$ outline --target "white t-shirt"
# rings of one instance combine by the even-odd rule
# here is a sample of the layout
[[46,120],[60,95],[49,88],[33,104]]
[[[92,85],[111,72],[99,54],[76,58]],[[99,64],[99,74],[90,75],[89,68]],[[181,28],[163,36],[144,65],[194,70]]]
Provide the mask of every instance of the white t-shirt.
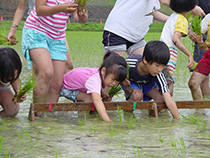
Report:
[[207,14],[201,22],[201,33],[204,34],[207,32],[207,38],[205,42],[209,47],[210,45],[210,13],[208,14]]
[[136,43],[141,40],[145,36],[149,29],[153,21],[153,17],[152,13],[157,10],[160,9],[160,5],[159,0],[117,0],[114,6],[114,7],[110,13],[105,24],[104,30],[106,30],[118,35],[118,36],[122,37],[131,42]]
[[188,22],[186,18],[181,14],[175,13],[173,13],[166,22],[163,28],[162,33],[160,39],[160,40],[164,42],[168,45],[175,47],[177,50],[177,48],[174,44],[172,40],[172,38],[174,34],[175,31],[181,32],[183,37],[182,38],[186,36],[187,36],[188,30]]

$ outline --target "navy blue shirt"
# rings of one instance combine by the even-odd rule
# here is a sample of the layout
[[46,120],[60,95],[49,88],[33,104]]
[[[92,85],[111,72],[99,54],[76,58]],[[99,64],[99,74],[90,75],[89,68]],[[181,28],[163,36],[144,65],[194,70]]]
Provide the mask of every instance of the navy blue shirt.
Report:
[[158,84],[160,91],[163,93],[169,92],[169,91],[165,77],[163,73],[161,71],[157,76],[153,76],[150,74],[146,75],[142,75],[138,72],[137,67],[138,64],[141,60],[142,62],[142,55],[137,54],[133,54],[135,55],[132,55],[127,58],[126,57],[126,61],[129,67],[129,80],[137,84],[144,84],[149,82],[154,81]]

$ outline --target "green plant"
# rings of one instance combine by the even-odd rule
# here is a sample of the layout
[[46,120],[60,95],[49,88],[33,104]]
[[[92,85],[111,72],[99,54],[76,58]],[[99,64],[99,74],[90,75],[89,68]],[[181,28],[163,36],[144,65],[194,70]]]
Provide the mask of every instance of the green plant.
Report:
[[132,114],[129,120],[129,126],[128,124],[129,128],[129,129],[133,129],[135,127],[134,123],[136,120],[137,119],[132,117],[134,116]]
[[14,103],[17,103],[18,99],[20,98],[32,89],[36,86],[35,80],[31,79],[34,77],[32,76],[28,81],[21,89],[18,94],[14,97]]
[[3,145],[3,136],[0,136],[0,154],[1,156]]
[[117,105],[117,109],[119,118],[119,121],[122,122],[122,116],[121,111],[121,107]]
[[198,16],[193,16],[192,14],[188,13],[187,18],[188,19],[190,23],[190,27],[192,31],[196,33],[197,35],[201,35],[201,24],[202,18]]
[[111,98],[116,95],[118,95],[122,93],[121,89],[122,89],[120,84],[117,85],[112,87],[109,91],[109,95]]
[[162,144],[163,143],[166,137],[161,137],[163,136],[159,135],[159,140]]
[[182,152],[186,150],[185,143],[184,142],[184,138],[182,137],[180,137],[180,145],[181,145],[180,149]]

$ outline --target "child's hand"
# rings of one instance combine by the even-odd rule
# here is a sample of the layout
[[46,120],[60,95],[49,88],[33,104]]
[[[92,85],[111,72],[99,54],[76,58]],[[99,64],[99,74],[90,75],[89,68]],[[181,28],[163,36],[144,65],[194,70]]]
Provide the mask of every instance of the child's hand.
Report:
[[192,69],[194,65],[194,60],[191,54],[189,57],[188,55],[188,60],[189,62],[187,66],[189,69]]
[[81,6],[78,6],[77,11],[78,16],[80,24],[81,23],[86,23],[88,19],[88,12],[86,8]]
[[188,34],[190,39],[194,42],[196,42],[196,34],[190,29],[189,28]]
[[78,4],[74,3],[66,3],[58,5],[62,7],[62,12],[68,13],[72,13],[76,11],[78,6]]
[[103,92],[102,94],[101,92],[101,96],[103,100],[104,101],[111,101],[112,100],[112,96],[111,98],[108,93]]
[[23,96],[17,99],[17,103],[21,103],[26,100],[27,94],[24,94]]
[[196,35],[196,40],[198,44],[198,46],[199,48],[205,50],[203,51],[208,51],[208,47],[204,41],[203,40],[203,35]]
[[121,85],[124,86],[130,85],[130,81],[127,79],[125,79],[122,83],[121,81]]

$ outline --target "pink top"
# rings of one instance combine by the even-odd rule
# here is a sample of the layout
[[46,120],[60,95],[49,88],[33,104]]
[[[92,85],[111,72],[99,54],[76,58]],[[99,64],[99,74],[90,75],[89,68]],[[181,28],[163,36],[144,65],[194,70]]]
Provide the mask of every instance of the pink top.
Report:
[[[54,39],[65,39],[65,37],[66,23],[70,14],[71,13],[65,13],[61,12],[50,16],[38,16],[36,12],[36,10],[32,10],[26,21],[24,26],[27,28],[31,28],[42,32],[46,34],[51,38]],[[69,3],[67,2],[74,3],[74,0],[46,0],[46,5],[49,6],[55,6],[64,3]]]
[[102,83],[100,75],[99,70],[98,68],[94,68],[83,67],[79,68],[76,68],[70,71],[64,75],[63,88],[73,90],[78,90],[86,93],[90,93],[95,92],[101,95]]

